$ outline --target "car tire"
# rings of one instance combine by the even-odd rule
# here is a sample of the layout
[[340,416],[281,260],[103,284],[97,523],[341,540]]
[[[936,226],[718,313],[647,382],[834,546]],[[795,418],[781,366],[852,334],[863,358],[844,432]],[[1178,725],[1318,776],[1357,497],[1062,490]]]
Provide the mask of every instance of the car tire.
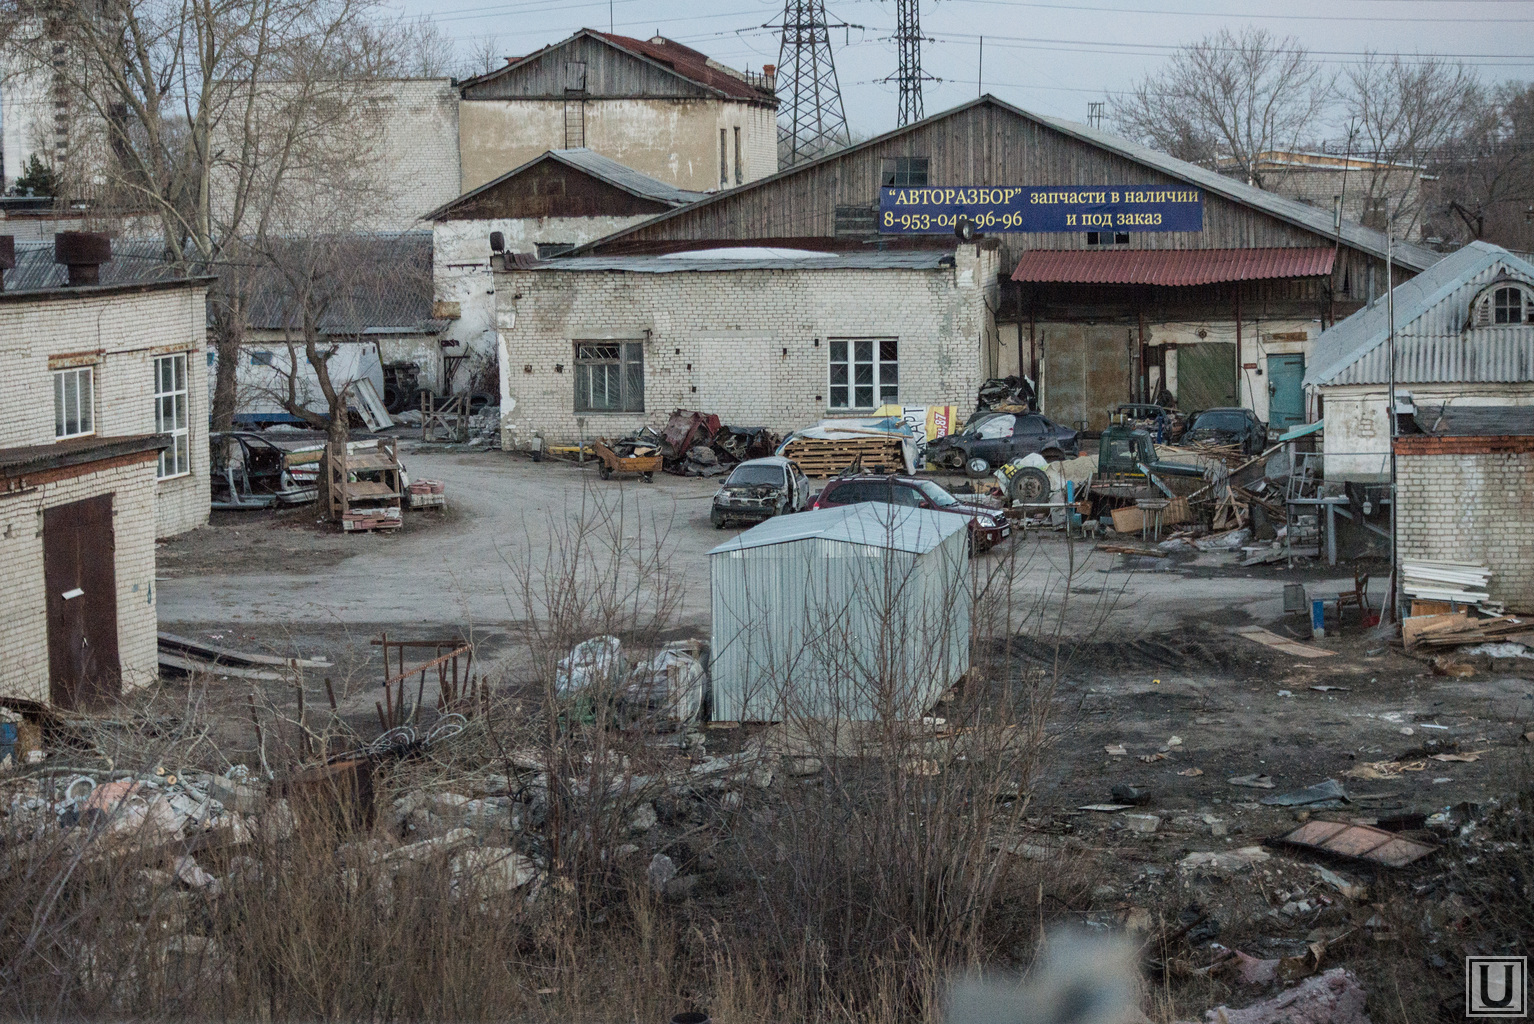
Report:
[[968,477],[977,479],[982,478],[990,474],[991,468],[989,461],[981,457],[975,456],[965,459],[963,467]]
[[724,529],[726,521],[716,510],[710,514],[711,523],[715,529]]
[[1011,479],[1011,499],[1028,503],[1039,503],[1047,500],[1051,490],[1049,477],[1044,471],[1031,467],[1018,469]]

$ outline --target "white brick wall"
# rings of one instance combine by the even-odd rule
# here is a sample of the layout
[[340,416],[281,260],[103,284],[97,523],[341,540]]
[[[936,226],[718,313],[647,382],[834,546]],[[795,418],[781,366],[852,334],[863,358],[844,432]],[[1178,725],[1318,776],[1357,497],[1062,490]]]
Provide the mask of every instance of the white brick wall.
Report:
[[0,299],[0,404],[7,412],[0,420],[0,448],[54,443],[54,400],[50,357],[78,354],[91,356],[95,371],[95,434],[105,437],[156,433],[153,358],[173,352],[187,353],[190,475],[159,482],[152,512],[157,537],[172,536],[206,522],[209,514],[208,396],[205,345],[205,285],[137,291],[54,293],[36,297]]
[[[552,442],[600,435],[617,436],[643,425],[661,426],[674,408],[700,409],[738,426],[766,426],[779,433],[810,424],[831,414],[828,408],[828,338],[898,338],[901,404],[953,404],[969,412],[981,377],[982,351],[996,331],[984,298],[986,283],[996,281],[997,253],[961,245],[956,266],[925,270],[885,269],[746,270],[673,273],[526,271],[498,274],[497,291],[502,373],[503,443],[510,447],[536,429]],[[573,342],[608,338],[645,341],[645,413],[583,413],[583,429],[574,410]]]
[[1397,455],[1399,558],[1465,562],[1490,566],[1492,575],[1488,591],[1491,597],[1518,611],[1534,612],[1534,453]]
[[6,611],[0,618],[0,696],[46,702],[49,695],[49,666],[44,585],[43,510],[105,493],[113,494],[114,569],[116,579],[119,653],[125,690],[151,683],[157,676],[157,618],[155,602],[155,462],[147,461],[47,484],[34,490],[0,497],[0,587],[5,594]]

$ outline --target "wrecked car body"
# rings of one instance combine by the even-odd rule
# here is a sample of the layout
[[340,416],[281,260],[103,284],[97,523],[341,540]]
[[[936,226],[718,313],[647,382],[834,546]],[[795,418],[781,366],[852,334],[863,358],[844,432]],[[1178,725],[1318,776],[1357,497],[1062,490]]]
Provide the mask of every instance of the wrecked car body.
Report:
[[976,414],[960,433],[940,438],[928,444],[925,450],[926,459],[936,464],[964,471],[974,478],[986,476],[996,467],[1030,454],[1040,454],[1050,461],[1074,457],[1079,453],[1079,431],[1055,423],[1038,413],[982,412]]
[[215,432],[210,436],[212,508],[220,510],[242,510],[311,503],[318,498],[317,481],[312,474],[306,474],[307,479],[299,479],[289,464],[290,452],[254,431]]
[[773,456],[741,462],[733,471],[714,495],[711,512],[711,523],[720,530],[732,522],[757,523],[778,515],[801,511],[808,505],[810,484],[808,480],[793,461],[783,457]]

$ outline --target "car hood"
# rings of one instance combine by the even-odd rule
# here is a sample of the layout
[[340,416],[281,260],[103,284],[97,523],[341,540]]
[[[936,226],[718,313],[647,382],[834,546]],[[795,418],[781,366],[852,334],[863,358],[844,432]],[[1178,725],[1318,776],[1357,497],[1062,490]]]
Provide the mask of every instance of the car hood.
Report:
[[1001,510],[986,507],[961,501],[960,504],[936,509],[938,511],[955,513],[972,517],[983,515],[996,519],[1000,518],[1002,514]]
[[1212,427],[1200,427],[1186,432],[1185,439],[1191,440],[1218,439],[1239,439],[1245,436],[1246,431],[1239,429]]

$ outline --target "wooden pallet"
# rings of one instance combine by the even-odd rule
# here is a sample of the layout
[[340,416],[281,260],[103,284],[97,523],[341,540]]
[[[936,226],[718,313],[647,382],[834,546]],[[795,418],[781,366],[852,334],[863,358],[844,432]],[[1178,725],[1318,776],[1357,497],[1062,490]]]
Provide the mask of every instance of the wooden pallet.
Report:
[[864,438],[832,441],[810,438],[794,438],[784,449],[782,454],[795,462],[807,476],[819,478],[837,476],[861,457],[862,468],[871,472],[902,473],[905,467],[901,441],[881,438]]
[[[378,509],[365,511],[349,512],[343,515],[342,522],[343,532],[353,532],[398,529],[404,524],[397,510]],[[392,510],[393,515],[384,514]]]

